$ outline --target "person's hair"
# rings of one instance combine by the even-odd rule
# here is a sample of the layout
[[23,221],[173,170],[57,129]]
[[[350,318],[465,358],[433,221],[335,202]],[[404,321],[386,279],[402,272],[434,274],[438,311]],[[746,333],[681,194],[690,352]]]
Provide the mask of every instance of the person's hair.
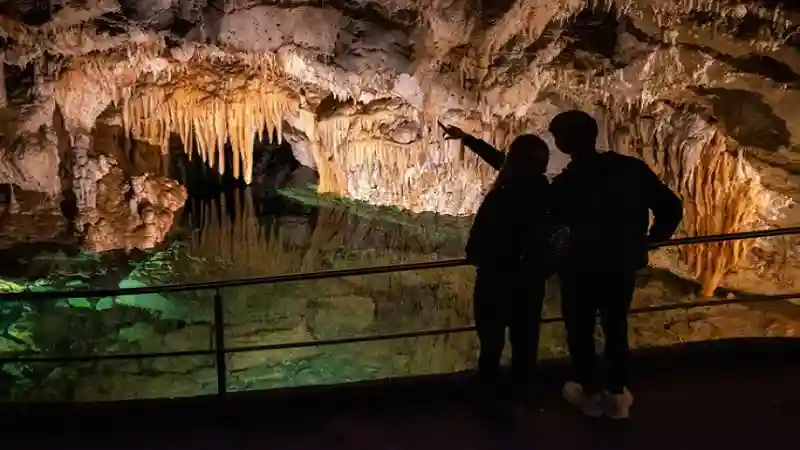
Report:
[[581,145],[594,147],[599,131],[597,122],[592,116],[585,112],[580,110],[570,110],[565,112],[560,113],[553,118],[549,125],[549,130],[554,137],[558,140],[576,145]]
[[530,134],[525,134],[517,137],[510,146],[506,155],[506,160],[497,176],[494,185],[500,186],[519,176],[530,176],[533,170],[538,170],[542,175],[546,169],[549,159],[549,148],[546,142],[538,136]]

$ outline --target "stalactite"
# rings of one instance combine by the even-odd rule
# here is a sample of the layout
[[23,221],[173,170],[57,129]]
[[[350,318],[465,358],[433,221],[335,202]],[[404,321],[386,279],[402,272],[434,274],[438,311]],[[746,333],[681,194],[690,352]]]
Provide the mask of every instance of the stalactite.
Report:
[[[625,114],[617,115],[610,129],[616,143],[625,136],[630,139],[627,153],[642,159],[683,199],[685,213],[681,233],[690,236],[722,234],[749,231],[764,224],[766,217],[775,206],[773,197],[761,184],[757,174],[742,157],[740,151],[732,152],[727,139],[721,132],[696,115],[663,108],[650,111],[646,114],[641,109],[633,108]],[[753,239],[679,247],[680,255],[701,285],[703,296],[711,296],[725,275],[741,266],[750,250],[757,243]],[[611,106],[607,110],[611,114],[625,109]]]
[[150,87],[123,105],[123,123],[126,133],[137,139],[146,140],[161,146],[162,152],[167,153],[170,133],[177,133],[191,159],[194,142],[203,162],[222,173],[226,172],[224,146],[229,140],[232,150],[232,171],[235,178],[242,177],[248,185],[252,180],[253,150],[256,133],[261,139],[265,127],[270,138],[280,140],[284,115],[297,111],[297,101],[292,95],[256,80],[249,80],[244,84],[221,87],[221,92],[210,93],[189,84],[172,87]]
[[[742,155],[735,156],[728,151],[726,139],[717,131],[711,142],[702,151],[698,172],[694,175],[693,183],[686,186],[684,196],[695,200],[692,204],[687,205],[687,209],[693,209],[686,224],[687,230],[691,235],[722,234],[749,231],[759,221],[764,191],[757,179],[748,175]],[[726,274],[739,267],[745,260],[747,253],[757,243],[752,240],[739,240],[681,248],[681,255],[695,271],[695,275],[702,284],[702,295],[710,296]]]
[[[315,124],[313,150],[320,177],[319,190],[349,196],[376,204],[392,204],[415,211],[432,210],[454,214],[474,214],[484,190],[495,177],[496,171],[471,152],[465,152],[458,141],[444,139],[435,120],[429,126],[430,134],[408,144],[400,144],[385,139],[387,126],[391,126],[393,119],[384,112],[366,114],[353,114],[330,117]],[[483,136],[498,148],[505,149],[518,134],[531,131],[531,124],[525,119],[492,117],[489,127],[477,120],[459,125],[472,134]]]

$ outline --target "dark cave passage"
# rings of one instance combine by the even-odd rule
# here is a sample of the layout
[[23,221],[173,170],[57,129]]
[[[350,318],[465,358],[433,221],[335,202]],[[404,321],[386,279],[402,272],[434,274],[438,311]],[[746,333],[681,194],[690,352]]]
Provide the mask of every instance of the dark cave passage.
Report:
[[[301,165],[297,160],[289,143],[285,140],[279,143],[275,140],[269,141],[266,135],[263,141],[256,141],[253,150],[253,181],[249,186],[240,178],[235,178],[232,173],[233,155],[229,141],[226,145],[224,152],[226,170],[221,175],[217,167],[213,168],[203,161],[195,145],[190,156],[184,149],[183,145],[176,136],[172,137],[170,148],[169,176],[177,180],[187,188],[189,197],[185,206],[183,216],[179,222],[182,226],[195,230],[202,227],[201,211],[210,208],[215,208],[219,218],[224,214],[233,222],[254,219],[262,226],[268,226],[276,217],[301,216],[311,219],[314,215],[314,208],[307,207],[285,198],[279,194],[279,190],[290,184],[307,184],[316,182],[316,172]],[[244,211],[244,206],[247,201],[252,202],[254,211]],[[242,217],[248,213],[252,217]]]
[[293,181],[298,175],[312,182],[315,174],[312,170],[301,166],[295,157],[288,142],[266,141],[257,141],[253,149],[253,181],[249,186],[240,178],[234,178],[230,170],[233,163],[233,155],[229,142],[225,146],[225,172],[221,175],[217,167],[213,168],[203,161],[195,146],[190,157],[184,150],[183,145],[174,135],[171,143],[169,176],[185,186],[190,195],[185,210],[192,211],[199,207],[199,203],[208,203],[221,204],[220,200],[225,198],[226,213],[232,218],[238,214],[236,196],[241,201],[247,190],[252,197],[259,217],[289,214],[293,215],[307,212],[282,198],[278,191]]

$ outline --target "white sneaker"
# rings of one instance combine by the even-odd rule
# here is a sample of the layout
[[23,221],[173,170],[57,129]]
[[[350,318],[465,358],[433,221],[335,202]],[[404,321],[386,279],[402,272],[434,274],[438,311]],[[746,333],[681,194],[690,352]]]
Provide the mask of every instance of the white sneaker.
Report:
[[608,418],[617,420],[622,419],[628,419],[630,414],[630,408],[634,402],[634,398],[631,392],[626,387],[622,394],[615,394],[605,391],[603,394],[603,399],[604,413]]
[[563,396],[568,402],[577,407],[587,416],[594,418],[599,418],[603,416],[604,412],[603,404],[601,396],[599,394],[585,395],[581,385],[573,381],[569,381],[563,386],[562,393]]

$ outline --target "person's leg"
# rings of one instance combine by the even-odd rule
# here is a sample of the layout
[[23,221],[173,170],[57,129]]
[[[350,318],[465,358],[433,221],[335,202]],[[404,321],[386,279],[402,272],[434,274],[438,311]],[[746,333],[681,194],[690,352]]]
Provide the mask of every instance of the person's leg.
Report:
[[577,273],[565,273],[560,276],[561,288],[561,306],[567,337],[567,343],[573,367],[575,381],[583,386],[586,393],[596,393],[599,388],[596,377],[596,361],[594,335],[596,306],[595,299],[597,293],[593,291],[592,278],[589,274]]
[[616,394],[621,394],[627,384],[628,357],[629,351],[627,315],[632,302],[635,286],[636,276],[634,272],[609,274],[605,280],[605,296],[600,304],[601,320],[605,341],[605,356],[608,367],[608,374],[607,387],[610,392]]
[[503,275],[498,272],[479,268],[476,277],[474,293],[474,317],[479,343],[478,373],[483,381],[498,382],[500,375],[500,361],[505,342],[505,333],[508,302],[507,287]]
[[479,269],[476,277],[474,301],[474,316],[479,342],[478,375],[475,396],[478,415],[490,425],[505,428],[515,423],[506,403],[507,399],[502,376],[500,363],[505,341],[505,330],[508,325],[510,302],[506,277],[497,271]]
[[603,411],[598,392],[599,388],[595,365],[596,361],[594,337],[596,305],[596,296],[600,294],[594,291],[594,282],[592,274],[587,273],[565,272],[560,274],[562,310],[567,336],[567,342],[574,373],[574,381],[570,381],[565,384],[562,393],[569,402],[578,407],[587,415],[593,417],[598,417],[602,415]]
[[545,292],[546,279],[534,273],[525,272],[519,274],[515,277],[512,298],[510,324],[510,338],[512,349],[512,383],[525,385],[530,383],[537,364],[541,317]]
[[609,273],[603,280],[603,290],[605,294],[600,304],[601,321],[605,338],[605,349],[604,354],[607,364],[607,386],[608,393],[606,397],[607,409],[606,414],[613,418],[627,418],[633,398],[627,388],[629,349],[627,315],[632,302],[635,289],[636,272]]

